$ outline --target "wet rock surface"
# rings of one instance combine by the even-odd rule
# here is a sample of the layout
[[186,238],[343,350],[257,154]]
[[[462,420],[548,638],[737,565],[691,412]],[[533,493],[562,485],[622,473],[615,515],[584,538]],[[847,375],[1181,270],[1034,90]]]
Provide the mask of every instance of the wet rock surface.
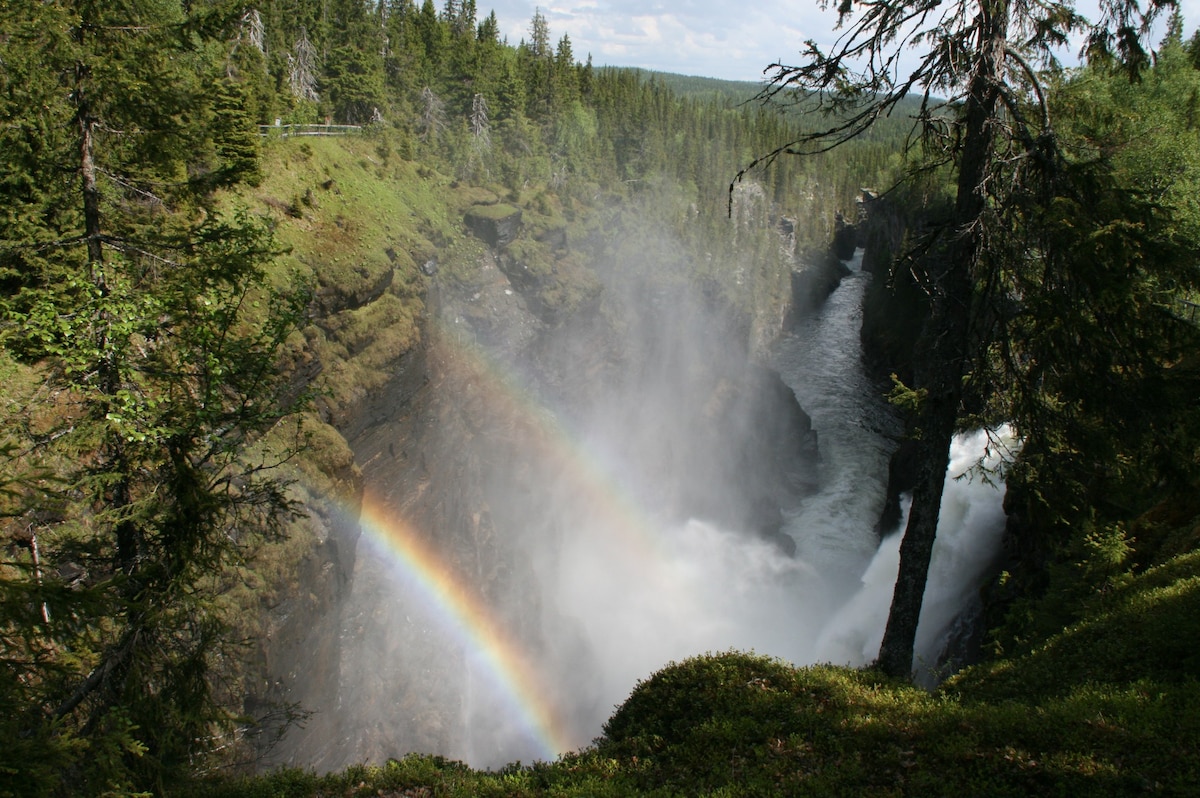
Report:
[[[612,514],[611,496],[622,495],[665,526],[697,519],[767,542],[788,557],[796,546],[782,528],[784,516],[815,484],[816,441],[810,421],[778,374],[750,359],[743,321],[703,292],[650,277],[630,284],[628,274],[600,274],[600,289],[566,315],[538,313],[539,282],[514,279],[501,252],[489,248],[468,281],[433,280],[420,348],[398,357],[393,381],[365,399],[341,425],[363,475],[369,529],[359,543],[350,588],[333,608],[309,617],[310,641],[297,634],[279,656],[292,658],[290,697],[314,712],[303,728],[293,729],[269,761],[328,770],[414,751],[435,751],[477,762],[493,761],[496,717],[509,709],[478,702],[479,665],[452,628],[433,623],[387,537],[417,540],[485,605],[521,649],[537,653],[539,666],[552,673],[586,673],[592,655],[568,616],[542,598],[553,592],[544,566],[571,537],[573,520]],[[539,685],[548,703],[575,707],[579,716],[562,721],[584,743],[607,710],[601,694],[556,696],[563,684],[549,678]],[[483,724],[494,730],[485,741],[471,731]]]

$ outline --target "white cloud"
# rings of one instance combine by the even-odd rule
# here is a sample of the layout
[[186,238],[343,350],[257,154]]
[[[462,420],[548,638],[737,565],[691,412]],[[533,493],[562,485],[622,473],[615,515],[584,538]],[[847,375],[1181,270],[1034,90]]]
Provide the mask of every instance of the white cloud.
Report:
[[[771,0],[731,3],[726,0],[643,0],[550,0],[544,3],[525,0],[498,0],[493,4],[502,32],[513,46],[528,35],[530,21],[538,7],[549,23],[553,43],[569,34],[576,59],[584,61],[590,52],[596,65],[640,67],[684,74],[752,81],[761,80],[764,69],[774,62],[795,63],[807,38],[827,45],[835,38],[836,13],[820,10],[818,2]],[[1185,21],[1185,36],[1189,36],[1200,21],[1200,0],[1181,0]],[[1076,7],[1087,16],[1095,18],[1099,0],[1080,0]],[[481,5],[481,13],[486,14],[489,6]]]
[[554,42],[567,33],[576,57],[582,62],[590,52],[596,65],[632,66],[688,74],[752,81],[760,79],[763,71],[774,60],[793,58],[808,37],[826,38],[832,28],[831,15],[819,13],[814,4],[769,0],[748,5],[709,0],[671,3],[628,0],[565,0],[545,4],[513,0],[503,0],[494,5],[502,31],[512,45],[528,37],[529,24],[537,7],[547,19]]

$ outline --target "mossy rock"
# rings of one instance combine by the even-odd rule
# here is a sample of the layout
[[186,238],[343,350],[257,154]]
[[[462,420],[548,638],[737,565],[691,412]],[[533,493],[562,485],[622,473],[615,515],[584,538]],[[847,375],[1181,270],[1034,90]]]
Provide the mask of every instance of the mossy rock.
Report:
[[805,684],[800,671],[782,661],[752,653],[733,651],[715,655],[704,655],[669,665],[637,685],[628,698],[603,726],[606,742],[675,745],[685,741],[698,730],[715,723],[736,720],[746,721],[764,734],[769,734],[771,710],[784,706],[788,715],[794,714],[794,702],[798,696],[809,694],[813,684]]
[[465,213],[464,220],[471,232],[490,246],[497,248],[505,247],[515,239],[521,228],[522,212],[519,208],[503,203],[473,206]]

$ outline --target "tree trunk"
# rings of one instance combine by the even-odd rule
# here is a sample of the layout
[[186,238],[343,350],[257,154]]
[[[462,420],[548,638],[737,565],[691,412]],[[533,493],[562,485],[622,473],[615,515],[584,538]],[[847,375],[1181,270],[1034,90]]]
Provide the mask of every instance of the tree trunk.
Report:
[[980,14],[978,58],[965,105],[963,149],[959,165],[953,235],[944,260],[930,265],[931,309],[917,349],[925,353],[917,383],[928,392],[919,412],[918,469],[909,518],[901,545],[899,573],[877,664],[888,675],[907,678],[912,674],[915,639],[939,517],[946,471],[962,393],[962,383],[970,353],[973,284],[984,244],[980,222],[987,210],[987,181],[996,136],[997,108],[1003,77],[1010,0],[983,2]]
[[[110,290],[104,256],[100,189],[98,185],[94,133],[99,121],[92,107],[87,84],[91,77],[90,67],[82,61],[75,66],[75,85],[72,94],[79,133],[80,184],[89,277],[102,303],[109,296]],[[95,347],[101,358],[97,366],[98,385],[105,402],[113,401],[121,387],[121,377],[117,354],[110,345],[111,317],[103,306],[95,318]],[[103,455],[109,468],[122,476],[109,489],[105,501],[107,508],[119,512],[132,503],[124,445],[119,436],[112,435],[105,445]],[[123,518],[116,523],[117,562],[120,570],[128,576],[135,571],[141,547],[141,537],[134,523]],[[81,25],[77,41],[83,46],[86,26]],[[136,593],[136,587],[131,582],[126,592]]]

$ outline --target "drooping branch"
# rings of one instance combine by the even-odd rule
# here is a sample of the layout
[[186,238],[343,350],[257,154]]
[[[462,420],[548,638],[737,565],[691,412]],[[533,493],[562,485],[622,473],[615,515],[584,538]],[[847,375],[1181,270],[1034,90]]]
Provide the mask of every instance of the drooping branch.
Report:
[[[978,286],[998,291],[997,259],[1009,236],[1004,226],[1017,218],[1023,205],[1049,197],[1061,159],[1037,68],[1057,68],[1056,51],[1074,34],[1088,34],[1090,50],[1117,56],[1133,74],[1148,60],[1140,42],[1161,4],[1142,10],[1136,0],[1106,0],[1100,23],[1090,26],[1069,3],[1058,0],[846,0],[837,4],[840,33],[827,53],[815,41],[807,41],[800,66],[770,65],[770,84],[757,95],[760,102],[788,103],[823,121],[813,129],[758,156],[736,174],[729,187],[731,213],[734,187],[750,170],[769,165],[783,155],[816,155],[842,146],[890,115],[911,92],[923,95],[912,131],[933,155],[926,161],[953,168],[957,186],[950,220],[907,254],[907,265],[931,304],[920,343],[924,362],[916,385],[929,396],[920,409],[920,472],[901,551],[901,566],[879,661],[884,670],[898,676],[909,676],[918,621],[937,526],[949,444],[961,411],[964,377],[988,340],[980,324]],[[920,49],[916,66],[903,76],[903,52]],[[1029,119],[1031,104],[1038,122]]]
[[132,626],[125,633],[118,644],[106,654],[101,663],[91,670],[85,680],[79,684],[69,697],[57,706],[51,713],[51,717],[57,720],[72,712],[90,695],[100,688],[114,671],[123,665],[134,650],[141,630],[139,626]]

